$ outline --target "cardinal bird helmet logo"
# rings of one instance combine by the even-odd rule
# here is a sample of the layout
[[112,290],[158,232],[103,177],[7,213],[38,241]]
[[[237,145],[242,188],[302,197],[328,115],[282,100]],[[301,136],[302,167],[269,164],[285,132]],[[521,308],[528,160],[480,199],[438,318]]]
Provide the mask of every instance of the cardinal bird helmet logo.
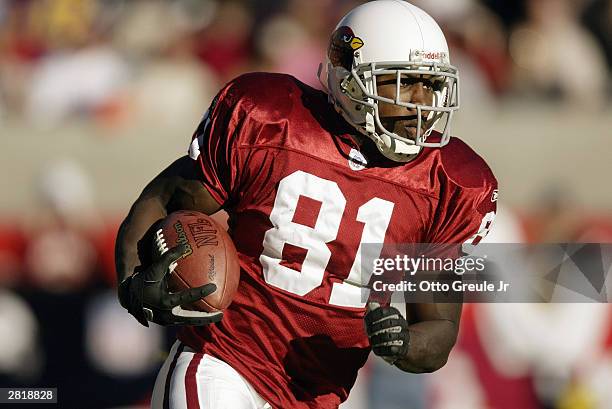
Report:
[[354,52],[363,47],[364,43],[362,39],[356,36],[350,27],[346,26],[342,26],[336,29],[332,35],[328,52],[331,63],[335,66],[341,66],[350,71],[351,68]]

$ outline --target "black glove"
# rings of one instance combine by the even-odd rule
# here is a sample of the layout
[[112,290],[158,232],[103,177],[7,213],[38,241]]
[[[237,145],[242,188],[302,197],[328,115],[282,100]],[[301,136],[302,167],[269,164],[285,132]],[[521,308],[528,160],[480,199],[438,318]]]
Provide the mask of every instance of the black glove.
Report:
[[408,322],[395,307],[382,307],[377,303],[373,302],[368,305],[368,311],[364,318],[367,334],[374,353],[393,365],[397,360],[406,358],[409,346],[410,336],[408,329]]
[[185,310],[180,306],[190,304],[213,293],[216,289],[216,285],[211,283],[203,286],[174,293],[169,292],[167,283],[171,265],[183,256],[187,248],[184,244],[168,250],[160,259],[154,261],[146,270],[137,272],[123,281],[119,286],[118,292],[121,305],[125,308],[143,325],[148,327],[148,320],[161,325],[186,325],[201,326],[220,321],[223,316],[222,312],[208,312]]

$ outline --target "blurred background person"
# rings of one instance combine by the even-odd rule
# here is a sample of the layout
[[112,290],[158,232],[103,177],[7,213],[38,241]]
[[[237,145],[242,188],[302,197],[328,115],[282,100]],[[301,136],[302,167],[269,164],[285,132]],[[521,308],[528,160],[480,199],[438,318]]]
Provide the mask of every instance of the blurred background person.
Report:
[[[516,91],[530,97],[543,97],[553,100],[559,97],[564,101],[572,105],[581,104],[588,108],[599,108],[605,99],[609,77],[603,50],[593,37],[580,23],[580,9],[584,3],[565,0],[527,0],[526,5],[526,20],[512,31],[510,38],[510,51],[515,65],[514,70]],[[576,65],[568,64],[568,60],[575,61]]]

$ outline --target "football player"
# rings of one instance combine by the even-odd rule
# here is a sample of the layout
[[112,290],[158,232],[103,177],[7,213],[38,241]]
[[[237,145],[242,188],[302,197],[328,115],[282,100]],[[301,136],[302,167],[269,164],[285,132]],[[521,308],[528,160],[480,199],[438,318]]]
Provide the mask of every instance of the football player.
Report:
[[[392,307],[372,303],[367,307],[361,296],[361,243],[475,243],[485,235],[495,211],[496,181],[487,164],[462,141],[449,135],[452,117],[459,107],[458,72],[451,64],[447,44],[441,29],[427,13],[404,1],[378,0],[356,7],[341,20],[331,36],[327,57],[318,72],[326,92],[316,90],[285,74],[249,73],[233,80],[219,92],[195,132],[187,154],[170,165],[147,185],[122,224],[116,243],[120,301],[142,324],[183,325],[157,380],[152,403],[154,408],[334,408],[345,400],[370,351],[406,372],[432,372],[444,365],[457,337],[461,304],[409,304],[406,318]],[[223,208],[229,215],[230,232],[240,256],[241,282],[231,305],[221,313],[195,312],[179,308],[214,291],[214,284],[170,295],[165,284],[169,265],[181,256],[183,248],[175,248],[155,263],[139,259],[138,247],[153,223],[179,208],[214,213]]]

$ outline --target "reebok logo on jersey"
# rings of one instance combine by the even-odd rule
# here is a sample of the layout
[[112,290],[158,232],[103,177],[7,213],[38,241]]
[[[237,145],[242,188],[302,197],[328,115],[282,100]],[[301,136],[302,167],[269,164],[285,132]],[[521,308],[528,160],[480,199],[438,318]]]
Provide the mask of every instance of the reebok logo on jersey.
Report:
[[366,159],[361,152],[353,148],[350,152],[349,154],[349,158],[348,163],[350,168],[355,171],[359,171],[363,169],[367,166],[367,161]]
[[491,202],[496,202],[498,199],[498,189],[494,189],[492,193]]

